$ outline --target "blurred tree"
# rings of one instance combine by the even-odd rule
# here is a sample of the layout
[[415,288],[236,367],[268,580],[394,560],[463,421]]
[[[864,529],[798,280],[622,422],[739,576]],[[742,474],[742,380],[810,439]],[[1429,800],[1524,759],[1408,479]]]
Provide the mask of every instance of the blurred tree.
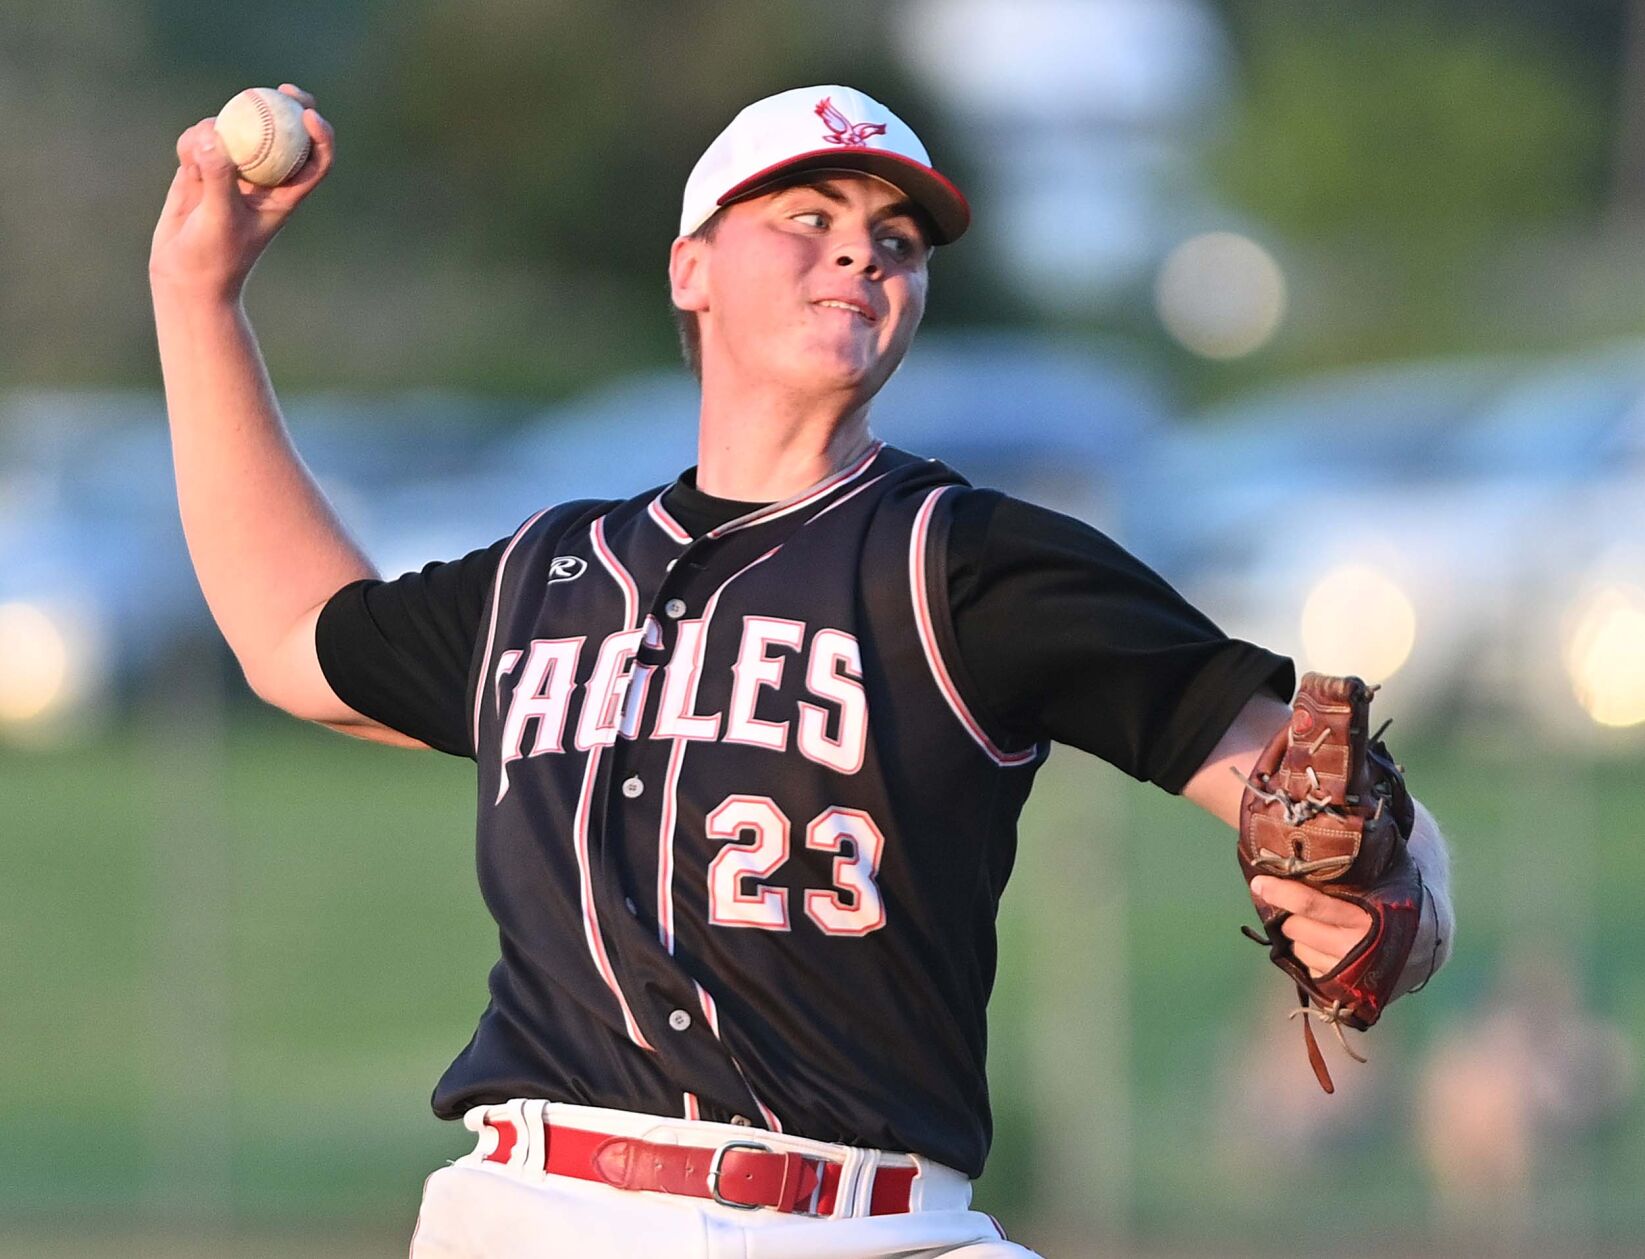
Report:
[[[1581,4],[1555,39],[1534,24],[1530,5],[1505,4],[1483,23],[1474,5],[1401,1],[1372,8],[1340,5],[1310,6],[1258,1],[1228,4],[1242,60],[1242,106],[1210,153],[1213,176],[1229,199],[1287,240],[1297,302],[1289,336],[1277,343],[1268,370],[1472,346],[1504,336],[1479,309],[1495,262],[1534,237],[1593,226],[1607,190],[1612,153],[1609,112],[1617,73],[1616,54],[1586,37],[1616,16],[1617,5]],[[1525,330],[1532,339],[1549,334],[1545,328]]]
[[[1496,0],[1486,5],[1477,0],[1425,0],[1422,9],[1456,23],[1468,24],[1508,22],[1514,29],[1535,31],[1539,42],[1552,42],[1591,61],[1597,73],[1606,77],[1614,59],[1629,0],[1565,0],[1553,5],[1544,0]],[[1288,0],[1209,0],[1212,6],[1222,12],[1237,37],[1254,21],[1305,16],[1321,6]],[[1375,18],[1377,11],[1365,6],[1334,5],[1357,17]]]
[[[291,0],[275,10],[186,0],[19,0],[0,9],[0,99],[11,123],[0,144],[10,183],[0,213],[0,384],[157,383],[144,274],[148,238],[172,171],[174,137],[246,84],[296,81],[314,92],[338,131],[339,166],[257,269],[249,301],[279,386],[436,386],[538,396],[559,394],[620,371],[676,359],[664,271],[683,181],[699,151],[740,106],[769,92],[805,83],[850,82],[893,104],[939,154],[953,154],[940,117],[895,59],[885,7],[874,0],[839,0],[825,9],[785,0],[699,0],[689,5],[595,0]],[[976,250],[940,256],[928,320],[939,325],[1000,308]]]
[[1619,90],[1615,177],[1612,202],[1613,215],[1617,222],[1637,224],[1645,220],[1645,0],[1629,0],[1622,42],[1623,56]]
[[[584,376],[676,357],[664,269],[685,179],[700,150],[740,107],[765,94],[806,83],[849,81],[889,101],[940,151],[940,123],[891,54],[883,8],[869,0],[844,0],[828,7],[705,0],[687,6],[646,2],[474,0],[459,6],[432,2],[400,7],[392,24],[382,22],[377,50],[347,86],[356,110],[356,158],[376,185],[417,187],[420,213],[431,215],[444,250],[481,267],[505,266],[541,285],[562,319],[577,325],[569,368]],[[518,385],[551,383],[536,365],[554,356],[554,328],[521,329]],[[942,281],[947,299],[933,303],[934,323],[974,305],[969,299],[985,281],[972,267]],[[440,171],[438,182],[418,178],[422,171]]]
[[1604,185],[1606,91],[1582,59],[1538,43],[1535,32],[1522,24],[1460,22],[1433,7],[1404,3],[1368,11],[1334,6],[1305,10],[1267,6],[1247,20],[1244,106],[1217,167],[1224,185],[1238,200],[1284,231],[1305,236],[1357,231],[1409,239],[1426,248],[1449,249],[1521,225],[1562,219],[1595,209]]

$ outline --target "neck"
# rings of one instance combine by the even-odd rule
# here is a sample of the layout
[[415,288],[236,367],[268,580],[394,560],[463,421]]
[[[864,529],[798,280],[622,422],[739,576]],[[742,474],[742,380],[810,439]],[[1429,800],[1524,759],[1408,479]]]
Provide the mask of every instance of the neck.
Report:
[[752,391],[719,389],[705,379],[699,423],[697,487],[713,496],[748,502],[775,502],[791,497],[847,465],[865,450],[870,440],[868,428],[869,403],[850,396],[803,397],[774,386]]

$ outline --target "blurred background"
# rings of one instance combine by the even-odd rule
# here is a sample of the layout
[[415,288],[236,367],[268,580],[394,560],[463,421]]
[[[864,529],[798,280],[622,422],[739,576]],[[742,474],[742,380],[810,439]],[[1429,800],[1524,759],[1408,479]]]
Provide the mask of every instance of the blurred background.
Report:
[[1362,1042],[1369,1066],[1334,1055],[1335,1099],[1312,1085],[1280,976],[1236,932],[1251,916],[1225,827],[1066,748],[1043,773],[1004,910],[991,1065],[999,1134],[978,1203],[1047,1255],[1620,1254],[1645,1250],[1645,1136],[1638,1066],[1645,1030],[1645,854],[1645,9],[1627,0],[1300,4],[1277,0],[696,0],[692,3],[298,0],[266,7],[177,0],[10,0],[0,18],[0,794],[0,1255],[402,1254],[426,1173],[467,1146],[425,1106],[431,1083],[473,1030],[495,944],[472,877],[472,768],[464,761],[360,745],[258,707],[209,624],[178,529],[144,271],[149,235],[172,172],[174,137],[246,85],[298,81],[339,132],[339,164],[256,270],[247,301],[298,445],[387,574],[491,542],[544,502],[663,483],[693,459],[694,388],[677,360],[663,270],[685,175],[704,145],[743,103],[799,83],[851,82],[894,106],[973,197],[977,228],[935,259],[927,330],[875,410],[879,434],[1097,524],[1161,571],[1230,631],[1322,669],[1380,680],[1394,748],[1451,839],[1460,938],[1452,965]]

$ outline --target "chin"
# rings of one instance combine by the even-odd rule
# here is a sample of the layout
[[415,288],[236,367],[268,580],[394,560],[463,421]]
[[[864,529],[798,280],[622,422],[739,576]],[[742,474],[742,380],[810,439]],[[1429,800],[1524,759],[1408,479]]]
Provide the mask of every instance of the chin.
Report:
[[806,383],[830,390],[866,388],[888,375],[882,362],[875,358],[865,358],[859,353],[818,347],[795,355],[784,362],[781,369],[782,375],[796,383]]
[[895,371],[902,357],[901,352],[889,357],[878,352],[878,347],[867,347],[860,343],[813,344],[795,355],[789,362],[789,371],[804,371],[811,378],[828,381],[831,387],[864,391],[869,395],[875,393]]

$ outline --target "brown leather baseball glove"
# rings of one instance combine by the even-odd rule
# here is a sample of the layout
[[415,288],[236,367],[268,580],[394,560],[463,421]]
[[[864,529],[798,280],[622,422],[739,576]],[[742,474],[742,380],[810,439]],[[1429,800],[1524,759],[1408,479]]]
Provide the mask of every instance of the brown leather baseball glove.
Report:
[[1308,1019],[1314,1016],[1333,1027],[1349,1055],[1364,1062],[1343,1037],[1342,1024],[1363,1031],[1374,1025],[1392,996],[1417,934],[1426,890],[1407,846],[1415,815],[1402,775],[1379,736],[1369,733],[1369,706],[1375,690],[1356,677],[1335,677],[1309,672],[1300,681],[1289,724],[1270,741],[1247,781],[1240,814],[1238,860],[1247,883],[1260,874],[1305,880],[1320,891],[1358,905],[1370,914],[1372,925],[1363,939],[1330,971],[1316,978],[1293,954],[1290,940],[1279,930],[1288,912],[1258,902],[1265,935],[1242,926],[1246,935],[1269,948],[1271,960],[1294,980],[1300,1001],[1308,1058],[1324,1091],[1335,1091]]

